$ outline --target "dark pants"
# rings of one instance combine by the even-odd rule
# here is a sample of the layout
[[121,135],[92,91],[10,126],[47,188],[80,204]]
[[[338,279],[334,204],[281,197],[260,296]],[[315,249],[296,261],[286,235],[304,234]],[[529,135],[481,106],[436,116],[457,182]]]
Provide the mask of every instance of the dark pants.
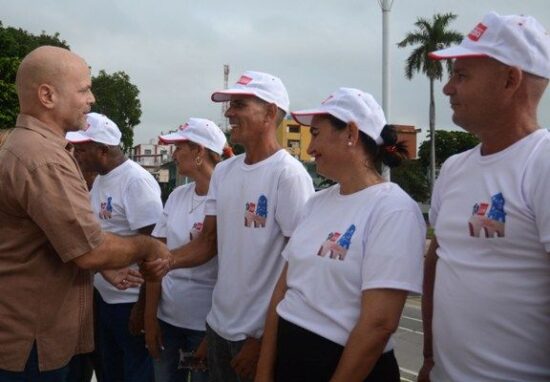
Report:
[[33,346],[23,372],[15,372],[0,370],[0,382],[65,382],[69,371],[68,365],[58,369],[49,371],[39,372],[38,361],[36,342]]
[[90,382],[95,371],[96,382],[103,382],[101,379],[102,376],[100,355],[98,350],[99,346],[99,338],[98,334],[99,330],[97,315],[99,300],[101,298],[98,291],[94,288],[94,334],[95,350],[93,352],[74,356],[69,365],[69,373],[66,382]]
[[231,361],[240,351],[245,341],[229,341],[220,336],[206,324],[206,331],[208,347],[208,359],[209,381],[212,382],[251,382],[251,380],[245,379],[238,377],[231,365]]
[[174,326],[159,319],[159,323],[162,335],[162,343],[164,348],[160,354],[160,359],[154,360],[155,382],[175,382],[180,381],[203,382],[208,381],[208,372],[204,371],[186,369],[184,368],[178,369],[180,358],[180,352],[187,353],[194,352],[202,341],[205,335],[205,331],[198,331]]
[[100,340],[98,350],[101,356],[102,370],[102,382],[149,382],[153,381],[153,366],[152,361],[146,349],[143,335],[135,336],[131,335],[128,328],[128,324],[131,310],[134,303],[108,304],[101,299],[99,299],[98,307],[99,333]]
[[[277,357],[275,369],[275,381],[284,382],[318,382],[329,381],[335,371],[345,347],[291,323],[279,317],[277,344]],[[400,382],[399,368],[392,350],[380,357],[365,382]]]

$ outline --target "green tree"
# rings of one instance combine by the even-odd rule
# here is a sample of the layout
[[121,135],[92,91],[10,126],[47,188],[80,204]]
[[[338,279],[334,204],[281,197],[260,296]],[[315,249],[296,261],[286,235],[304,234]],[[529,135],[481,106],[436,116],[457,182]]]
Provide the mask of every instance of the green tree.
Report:
[[395,182],[415,200],[419,202],[424,202],[428,200],[430,196],[430,187],[426,169],[419,160],[405,160],[397,167],[392,169],[391,174],[392,182]]
[[96,99],[96,103],[92,107],[93,111],[104,114],[117,124],[122,134],[121,144],[124,151],[128,152],[133,146],[134,127],[140,123],[140,119],[142,112],[139,97],[139,90],[136,85],[132,84],[128,75],[124,71],[119,71],[112,74],[108,74],[102,69],[98,75],[92,78],[92,91]]
[[[457,154],[472,148],[478,144],[479,140],[473,135],[469,133],[461,131],[455,131],[435,130],[435,139],[437,140],[436,153],[437,162],[436,163],[437,167],[440,167],[446,159],[455,154]],[[426,171],[430,165],[430,152],[431,142],[427,140],[420,145],[418,156],[419,154],[419,162]]]
[[0,129],[10,128],[14,126],[19,109],[15,83],[16,72],[21,61],[29,52],[42,45],[48,45],[57,46],[69,49],[68,44],[59,38],[59,34],[49,35],[43,31],[40,35],[33,35],[22,29],[10,27],[4,27],[0,20]]
[[[435,142],[435,112],[434,89],[434,80],[442,80],[443,72],[443,65],[441,61],[433,60],[427,56],[430,52],[444,48],[461,41],[463,37],[459,32],[447,29],[450,22],[458,17],[454,14],[448,13],[446,14],[435,14],[431,21],[424,18],[418,18],[415,24],[417,29],[407,34],[405,38],[396,45],[401,48],[409,46],[414,46],[413,50],[406,62],[405,70],[405,74],[408,79],[412,79],[415,73],[420,72],[424,74],[428,77],[430,85],[429,121],[431,150],[430,177],[430,182],[432,189],[435,179],[435,165],[436,161]],[[452,65],[450,60],[446,60],[447,71],[450,73],[452,69]]]

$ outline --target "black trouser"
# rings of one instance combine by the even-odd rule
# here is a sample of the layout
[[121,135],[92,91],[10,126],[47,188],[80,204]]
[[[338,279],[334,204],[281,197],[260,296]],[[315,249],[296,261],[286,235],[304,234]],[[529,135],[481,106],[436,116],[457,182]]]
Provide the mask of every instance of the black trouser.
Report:
[[[343,351],[344,347],[318,335],[291,323],[279,317],[277,344],[277,357],[275,369],[275,380],[279,382],[318,382],[329,381],[335,371]],[[365,382],[400,382],[399,368],[393,352],[389,351],[381,355]]]

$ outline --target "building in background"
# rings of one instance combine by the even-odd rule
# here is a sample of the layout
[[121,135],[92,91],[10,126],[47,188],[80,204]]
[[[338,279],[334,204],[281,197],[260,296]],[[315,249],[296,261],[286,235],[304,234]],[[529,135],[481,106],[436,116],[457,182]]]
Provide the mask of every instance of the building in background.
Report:
[[[307,154],[307,149],[311,140],[311,135],[308,126],[304,126],[299,124],[293,120],[289,119],[285,119],[277,129],[277,140],[291,155],[303,162],[310,162],[314,159]],[[409,159],[417,159],[417,135],[420,130],[411,125],[395,125],[398,136],[398,141],[404,141],[407,146]]]

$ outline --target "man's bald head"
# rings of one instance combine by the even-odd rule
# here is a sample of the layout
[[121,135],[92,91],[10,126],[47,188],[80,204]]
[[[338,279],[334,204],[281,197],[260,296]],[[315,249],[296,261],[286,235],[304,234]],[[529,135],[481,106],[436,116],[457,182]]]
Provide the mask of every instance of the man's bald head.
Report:
[[30,52],[22,61],[18,69],[16,77],[16,87],[22,113],[31,106],[33,109],[37,101],[37,91],[40,85],[45,84],[56,86],[60,86],[69,66],[78,63],[85,65],[85,61],[75,54],[66,49],[52,46],[42,46]]
[[[55,124],[63,131],[73,130],[78,127],[73,126],[76,122],[74,116],[70,116],[70,109],[78,109],[79,114],[78,119],[82,120],[94,101],[90,90],[91,86],[90,72],[87,64],[82,58],[66,49],[50,46],[42,46],[30,52],[21,62],[16,77],[16,87],[20,105],[21,113],[32,115],[41,120]],[[67,121],[70,117],[74,122]]]

